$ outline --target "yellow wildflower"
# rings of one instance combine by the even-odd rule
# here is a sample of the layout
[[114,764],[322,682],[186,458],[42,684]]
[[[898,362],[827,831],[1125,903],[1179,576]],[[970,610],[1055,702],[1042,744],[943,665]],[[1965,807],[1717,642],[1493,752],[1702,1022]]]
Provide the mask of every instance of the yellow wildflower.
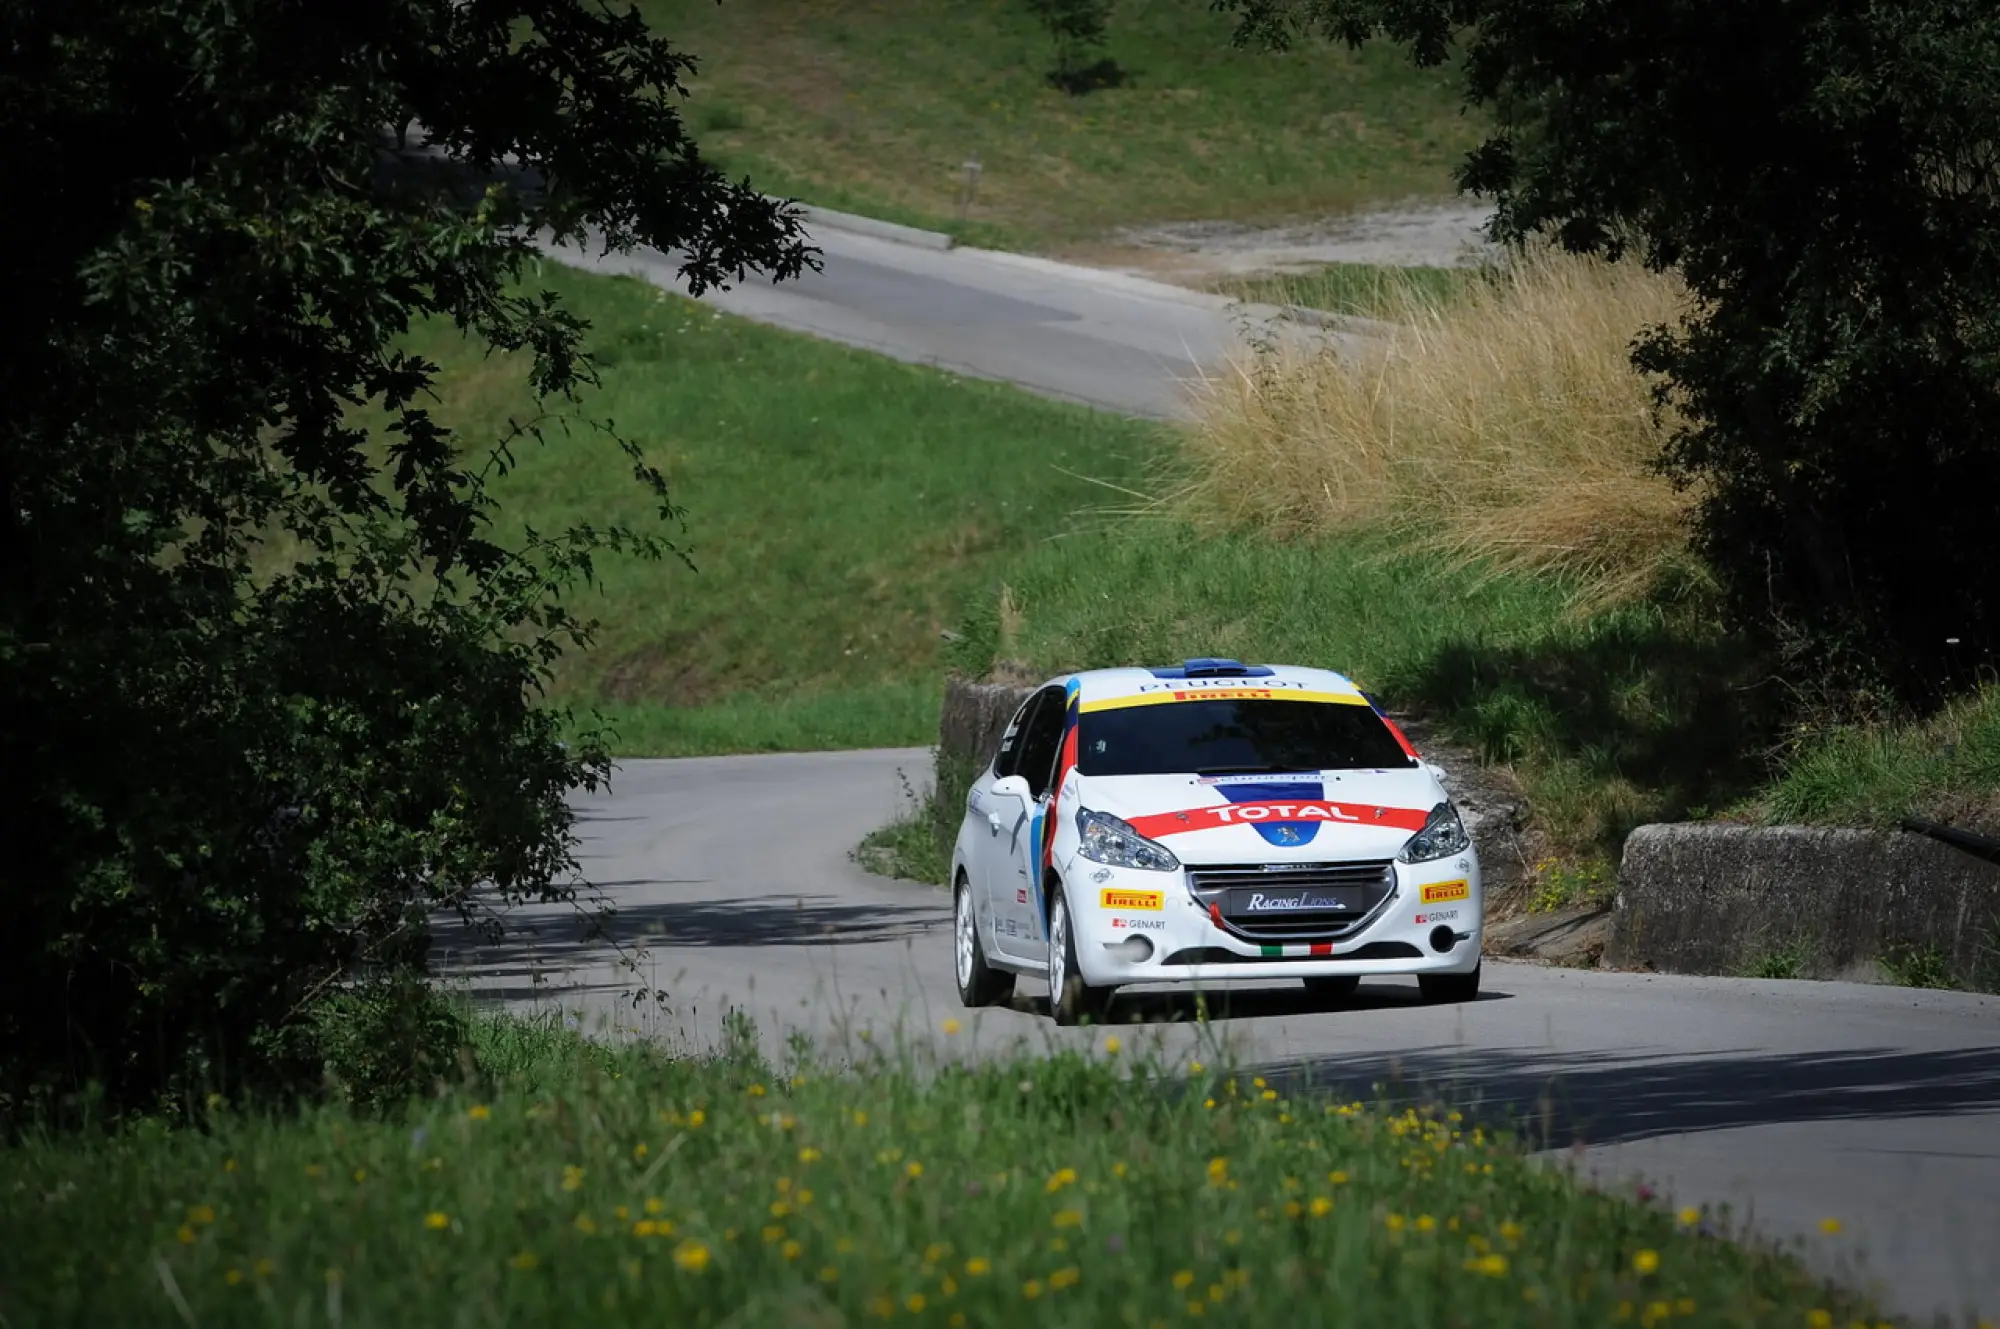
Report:
[[594,1234],[596,1230],[596,1222],[587,1214],[579,1214],[574,1221],[574,1226],[578,1231],[587,1235]]
[[184,1223],[177,1230],[178,1240],[183,1244],[191,1244],[196,1241],[197,1235],[193,1227]]
[[705,1245],[690,1239],[681,1242],[676,1248],[673,1254],[674,1263],[682,1269],[694,1273],[699,1273],[706,1269],[710,1261],[710,1253]]
[[432,1211],[425,1217],[425,1226],[431,1230],[442,1230],[448,1227],[450,1221],[448,1215],[440,1211]]
[[706,1118],[705,1112],[701,1109],[695,1109],[688,1115],[687,1123],[690,1128],[698,1129],[704,1125]]
[[983,1276],[991,1271],[991,1261],[984,1257],[973,1257],[965,1263],[965,1272],[970,1276],[976,1277]]
[[1045,1186],[1045,1191],[1050,1194],[1054,1194],[1077,1181],[1077,1174],[1074,1169],[1066,1167],[1060,1169],[1049,1178]]
[[1172,1277],[1172,1285],[1177,1290],[1184,1290],[1192,1284],[1195,1276],[1191,1270],[1183,1269],[1176,1272]]
[[[1122,1048],[1122,1040],[1114,1035],[1106,1038],[1103,1046],[1106,1053],[1112,1055],[1118,1054]],[[1055,1281],[1052,1276],[1051,1282]]]
[[798,1161],[803,1164],[808,1164],[818,1161],[823,1156],[817,1148],[808,1147],[800,1150],[798,1154]]
[[484,1121],[489,1119],[491,1115],[490,1108],[486,1105],[473,1105],[468,1111],[468,1117],[475,1121]]
[[1043,1290],[1043,1286],[1040,1280],[1029,1279],[1022,1286],[1022,1294],[1026,1299],[1033,1300],[1039,1298]]
[[802,1252],[802,1244],[795,1239],[787,1239],[780,1248],[783,1258],[789,1261],[796,1260]]
[[1049,1276],[1049,1283],[1052,1289],[1060,1290],[1073,1286],[1080,1280],[1080,1270],[1073,1265],[1056,1271]]
[[1077,1209],[1071,1208],[1058,1211],[1053,1218],[1054,1225],[1059,1228],[1079,1227],[1083,1219],[1083,1213]]
[[943,1021],[942,1026],[943,1033],[947,1036],[954,1036],[962,1031],[962,1023],[957,1018],[948,1018]]
[[912,1314],[919,1314],[924,1310],[927,1304],[926,1299],[921,1293],[912,1293],[906,1298],[905,1305]]
[[1819,1225],[1821,1231],[1828,1235],[1836,1235],[1843,1229],[1840,1219],[1829,1217],[1821,1221]]
[[1658,1271],[1660,1264],[1660,1257],[1656,1251],[1649,1249],[1641,1249],[1633,1258],[1633,1268],[1635,1272],[1643,1276],[1651,1275]]
[[538,1262],[536,1255],[532,1252],[522,1251],[513,1256],[510,1263],[513,1268],[520,1271],[528,1271],[534,1269]]
[[1508,1262],[1506,1256],[1496,1253],[1491,1253],[1466,1262],[1465,1269],[1491,1277],[1504,1277],[1508,1270]]
[[905,1174],[910,1178],[914,1179],[922,1176],[924,1169],[922,1163],[915,1161],[910,1161],[905,1168]]
[[1315,1217],[1322,1217],[1329,1213],[1332,1207],[1332,1201],[1327,1196],[1317,1196],[1310,1201],[1310,1212]]

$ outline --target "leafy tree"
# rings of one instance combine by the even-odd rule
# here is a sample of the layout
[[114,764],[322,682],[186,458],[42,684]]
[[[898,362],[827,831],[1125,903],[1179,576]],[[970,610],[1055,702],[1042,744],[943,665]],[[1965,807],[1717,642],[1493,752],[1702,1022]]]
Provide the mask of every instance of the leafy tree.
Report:
[[[0,1110],[97,1081],[116,1107],[150,1107],[181,1091],[309,1085],[326,1059],[325,1016],[366,991],[420,1001],[428,916],[492,899],[567,898],[573,871],[567,794],[606,775],[601,738],[563,746],[564,716],[533,704],[555,656],[590,633],[560,600],[605,550],[668,553],[665,528],[508,533],[487,492],[536,423],[499,438],[456,438],[425,408],[436,367],[398,348],[413,319],[444,318],[497,351],[520,351],[534,390],[555,399],[591,380],[582,322],[546,294],[518,287],[542,235],[679,249],[693,290],[762,269],[790,276],[812,261],[792,210],[720,176],[683,132],[677,104],[691,62],[626,10],[565,0],[0,0],[0,174],[8,183],[0,230],[8,308],[0,329],[0,768],[8,773],[0,883]],[[664,516],[673,516],[660,475],[620,439]],[[433,1028],[435,1011],[407,1009],[404,1031]]]
[[1805,644],[1812,662],[1859,661],[1906,696],[1924,698],[1964,682],[2000,648],[2000,540],[1992,530],[2000,471],[2000,8],[1973,0],[1749,0],[1719,5],[1696,0],[1216,0],[1242,16],[1237,39],[1282,44],[1310,32],[1356,45],[1379,34],[1407,44],[1422,65],[1459,56],[1467,99],[1490,109],[1498,127],[1459,173],[1466,189],[1496,197],[1502,239],[1550,230],[1573,250],[1638,251],[1650,265],[1679,268],[1697,297],[1684,328],[1657,330],[1636,349],[1640,366],[1663,373],[1688,422],[1662,462],[1700,490],[1699,540],[1743,619]]
[[1117,82],[1115,63],[1101,56],[1115,0],[1026,0],[1029,9],[1048,32],[1056,50],[1057,64],[1049,80],[1061,89],[1076,95],[1098,85]]

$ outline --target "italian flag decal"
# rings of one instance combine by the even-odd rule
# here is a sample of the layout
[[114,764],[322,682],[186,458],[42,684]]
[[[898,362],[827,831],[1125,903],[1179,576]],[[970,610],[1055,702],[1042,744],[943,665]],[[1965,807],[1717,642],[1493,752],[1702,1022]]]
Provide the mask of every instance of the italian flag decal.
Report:
[[1314,943],[1293,945],[1261,945],[1258,951],[1263,958],[1279,958],[1334,957],[1334,946],[1330,943]]

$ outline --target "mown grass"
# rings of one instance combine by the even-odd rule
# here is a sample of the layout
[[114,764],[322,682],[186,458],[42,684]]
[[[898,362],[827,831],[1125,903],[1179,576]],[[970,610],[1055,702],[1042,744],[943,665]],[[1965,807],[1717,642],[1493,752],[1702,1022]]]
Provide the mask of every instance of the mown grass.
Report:
[[498,1082],[463,1087],[383,1119],[323,1109],[283,1118],[220,1111],[198,1129],[144,1129],[106,1138],[31,1139],[0,1153],[0,1312],[10,1324],[832,1325],[892,1321],[926,1325],[1284,1323],[1302,1325],[1786,1325],[1873,1319],[1870,1307],[1818,1284],[1789,1259],[1716,1239],[1715,1215],[1673,1214],[1580,1188],[1504,1134],[1441,1110],[1375,1108],[1156,1058],[1104,1038],[1093,1050],[987,1063],[876,1052],[837,1072],[807,1056],[781,1069],[759,1063],[749,1034],[715,1059],[672,1060],[642,1045],[594,1050],[547,1022],[483,1034]]
[[[517,447],[518,468],[497,486],[502,529],[654,521],[647,492],[630,478],[630,461],[588,424],[608,418],[665,473],[686,524],[673,533],[693,563],[601,559],[601,590],[577,594],[573,606],[602,623],[594,649],[565,660],[553,691],[556,700],[605,707],[621,733],[621,753],[659,755],[921,743],[934,735],[940,638],[970,591],[1040,542],[1070,530],[1109,492],[1094,480],[1129,484],[1162,444],[1158,427],[1041,399],[1004,386],[965,380],[721,315],[632,279],[584,275],[550,263],[533,279],[590,321],[603,384],[548,431],[548,445]],[[441,364],[439,413],[470,441],[502,435],[507,420],[532,414],[521,363],[484,355],[444,327],[416,333],[411,348]]]
[[[706,152],[767,190],[889,219],[953,230],[978,243],[1046,250],[1103,236],[1121,226],[1168,220],[1321,216],[1383,201],[1452,194],[1451,169],[1480,138],[1480,123],[1463,111],[1449,70],[1416,71],[1403,53],[1378,44],[1358,53],[1313,41],[1284,56],[1232,48],[1233,19],[1202,0],[1120,0],[1110,24],[1108,53],[1127,76],[1124,85],[1073,97],[1048,84],[1054,51],[1026,6],[1013,0],[727,0],[642,0],[650,23],[700,59],[688,118]],[[976,200],[966,207],[964,162],[980,161]]]

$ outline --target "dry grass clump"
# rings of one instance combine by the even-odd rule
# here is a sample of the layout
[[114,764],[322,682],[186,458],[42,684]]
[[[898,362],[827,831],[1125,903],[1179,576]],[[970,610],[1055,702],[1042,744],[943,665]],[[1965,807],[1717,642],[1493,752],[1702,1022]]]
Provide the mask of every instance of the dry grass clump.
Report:
[[1580,599],[1597,606],[1642,594],[1686,549],[1686,515],[1692,499],[1649,469],[1674,421],[1656,416],[1649,383],[1630,365],[1629,347],[1643,329],[1680,319],[1686,297],[1679,281],[1642,268],[1538,250],[1518,257],[1470,290],[1441,302],[1411,285],[1379,335],[1337,352],[1285,345],[1246,354],[1225,374],[1199,385],[1199,419],[1189,446],[1195,480],[1185,493],[1187,515],[1295,539],[1362,527],[1392,527],[1467,564],[1564,573],[1577,578]]

